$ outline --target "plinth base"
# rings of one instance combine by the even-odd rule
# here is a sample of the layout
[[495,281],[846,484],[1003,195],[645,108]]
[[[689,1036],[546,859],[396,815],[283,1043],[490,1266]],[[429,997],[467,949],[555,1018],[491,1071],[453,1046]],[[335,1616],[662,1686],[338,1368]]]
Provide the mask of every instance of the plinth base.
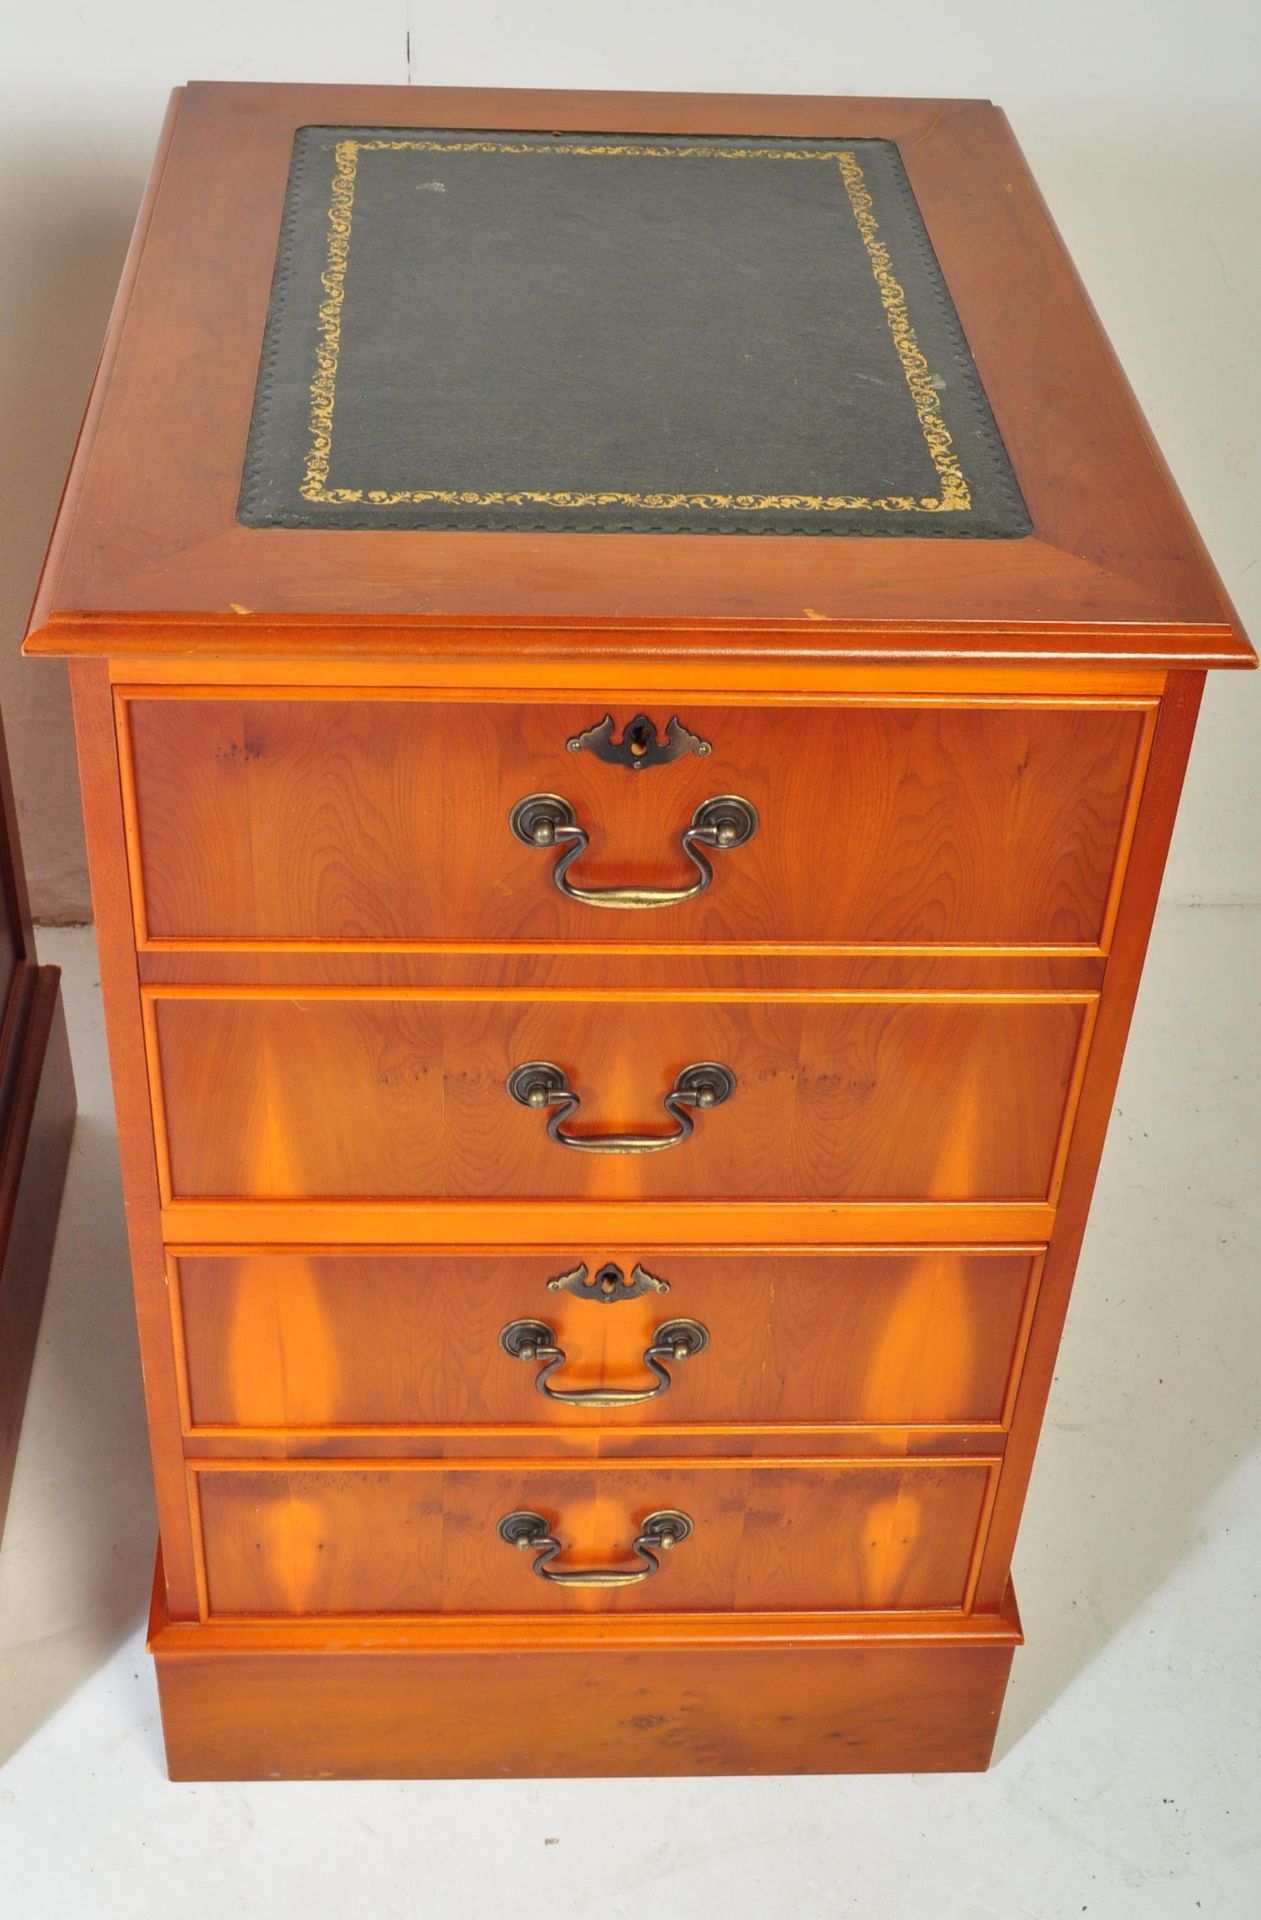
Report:
[[172,1779],[519,1777],[981,1770],[988,1765],[1020,1625],[1011,1589],[1002,1613],[947,1623],[828,1621],[806,1618],[526,1621],[431,1621],[404,1625],[182,1624],[166,1619],[159,1573],[150,1642],[156,1661],[169,1768]]

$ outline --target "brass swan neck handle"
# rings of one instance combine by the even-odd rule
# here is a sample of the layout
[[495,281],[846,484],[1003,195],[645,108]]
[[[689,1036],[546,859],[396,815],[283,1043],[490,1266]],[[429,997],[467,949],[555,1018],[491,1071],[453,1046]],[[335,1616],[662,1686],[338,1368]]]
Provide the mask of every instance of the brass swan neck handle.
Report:
[[729,1068],[717,1062],[700,1062],[683,1069],[663,1098],[666,1111],[679,1123],[676,1131],[663,1135],[622,1133],[595,1135],[578,1135],[563,1131],[563,1123],[580,1108],[580,1096],[573,1090],[564,1071],[551,1062],[535,1061],[515,1066],[506,1083],[509,1096],[520,1105],[548,1112],[547,1130],[550,1138],[563,1147],[582,1152],[612,1154],[644,1154],[676,1147],[689,1139],[695,1130],[694,1110],[707,1110],[724,1103],[736,1090],[736,1078]]
[[680,905],[706,892],[714,877],[709,853],[732,850],[746,844],[758,830],[759,816],[751,803],[735,795],[718,795],[702,803],[681,835],[680,846],[698,875],[688,886],[673,888],[631,884],[599,888],[583,887],[569,879],[570,870],[589,846],[589,835],[569,801],[555,794],[535,793],[520,800],[508,817],[512,833],[524,844],[540,848],[563,848],[551,874],[556,888],[569,899],[591,907],[636,910]]
[[552,1565],[564,1549],[552,1532],[546,1519],[535,1511],[521,1510],[504,1515],[497,1527],[503,1541],[523,1552],[533,1550],[536,1555],[532,1570],[536,1575],[554,1585],[575,1588],[619,1588],[641,1583],[660,1572],[660,1555],[670,1551],[691,1535],[694,1526],[689,1516],[676,1510],[660,1510],[645,1517],[630,1550],[639,1557],[639,1566],[627,1567],[558,1569]]
[[687,1318],[668,1321],[655,1329],[642,1361],[654,1377],[654,1385],[638,1388],[563,1388],[551,1385],[552,1377],[566,1363],[567,1355],[557,1343],[555,1329],[540,1320],[520,1319],[505,1325],[499,1336],[499,1345],[511,1358],[542,1364],[534,1383],[537,1391],[553,1402],[576,1408],[615,1409],[643,1404],[668,1392],[674,1382],[665,1362],[681,1363],[701,1353],[709,1344],[708,1330],[699,1322]]

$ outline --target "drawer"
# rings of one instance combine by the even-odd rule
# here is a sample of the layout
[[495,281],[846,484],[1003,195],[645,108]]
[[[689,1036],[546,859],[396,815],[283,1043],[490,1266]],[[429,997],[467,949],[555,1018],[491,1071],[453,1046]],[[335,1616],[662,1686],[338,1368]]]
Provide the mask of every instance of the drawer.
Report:
[[[807,1463],[609,1463],[581,1468],[534,1463],[463,1467],[425,1462],[385,1466],[200,1466],[193,1471],[203,1548],[207,1616],[548,1612],[572,1610],[952,1610],[966,1604],[998,1463],[973,1460],[815,1461]],[[540,1533],[558,1543],[552,1573],[640,1575],[630,1585],[579,1584],[536,1577],[532,1565],[546,1549],[528,1542]],[[668,1551],[644,1554],[635,1543],[651,1535],[650,1515],[684,1514],[691,1531]],[[514,1513],[538,1516],[523,1545],[508,1544],[499,1528]]]
[[[145,994],[164,1184],[172,1198],[581,1198],[1046,1200],[1054,1185],[1092,1001],[1087,997],[819,998],[473,998],[414,993],[169,989]],[[508,1091],[515,1068],[550,1062],[570,1087],[538,1111]],[[688,1105],[687,1068],[715,1062],[730,1072],[735,1090],[708,1110]],[[559,1144],[551,1129],[605,1146],[620,1139],[623,1151],[585,1151]],[[630,1141],[676,1142],[665,1150],[626,1151]],[[721,1094],[726,1084],[710,1074],[700,1085]],[[523,1098],[540,1078],[514,1082]]]
[[187,1253],[171,1261],[189,1424],[193,1432],[210,1428],[299,1431],[362,1428],[782,1423],[973,1427],[1004,1424],[1039,1259],[1036,1250],[927,1248],[917,1250],[660,1252],[616,1249],[579,1260],[569,1253]]
[[[707,752],[688,751],[667,764],[615,765],[569,745],[603,717],[601,704],[439,701],[400,694],[214,695],[125,698],[119,721],[141,939],[181,941],[779,943],[1092,947],[1106,938],[1131,797],[1151,718],[1150,703],[1005,699],[852,701],[825,706],[685,707],[679,716]],[[685,890],[699,878],[681,838],[706,800],[733,793],[753,806],[759,822],[747,844],[708,853],[713,885],[683,903],[620,911],[563,897],[552,882],[559,851],[520,842],[508,825],[513,806],[533,793],[559,794],[590,841],[565,878],[579,889]],[[659,742],[673,711],[664,706],[649,717],[648,736]],[[637,711],[623,702],[614,712],[619,741]]]

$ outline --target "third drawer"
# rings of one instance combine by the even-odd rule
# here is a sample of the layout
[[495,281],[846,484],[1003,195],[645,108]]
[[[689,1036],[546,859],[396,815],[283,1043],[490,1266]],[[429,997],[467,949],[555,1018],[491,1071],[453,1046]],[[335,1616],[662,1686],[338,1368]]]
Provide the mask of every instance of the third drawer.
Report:
[[1042,1262],[1037,1247],[923,1247],[862,1249],[681,1251],[626,1248],[558,1251],[179,1252],[170,1261],[188,1428],[193,1432],[219,1429],[287,1432],[511,1425],[526,1427],[758,1424],[1004,1427],[1016,1382]]

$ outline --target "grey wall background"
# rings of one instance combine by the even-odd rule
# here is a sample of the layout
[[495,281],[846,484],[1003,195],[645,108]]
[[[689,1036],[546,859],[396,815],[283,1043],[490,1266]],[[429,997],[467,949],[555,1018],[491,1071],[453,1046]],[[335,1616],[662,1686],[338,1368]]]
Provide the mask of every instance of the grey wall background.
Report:
[[[22,663],[17,649],[169,87],[188,78],[986,96],[1004,105],[1175,473],[1254,639],[1261,631],[1261,327],[1261,11],[1254,0],[1065,0],[1037,9],[1002,0],[906,0],[851,9],[831,0],[554,0],[502,6],[467,0],[215,0],[213,8],[130,0],[89,8],[58,0],[0,0],[0,180],[0,433],[4,478],[0,533],[0,692],[36,918],[70,923],[90,916],[64,671],[56,664]],[[1261,760],[1256,747],[1260,689],[1254,678],[1222,675],[1211,683],[1165,892],[1176,899],[1233,902],[1261,899]]]

